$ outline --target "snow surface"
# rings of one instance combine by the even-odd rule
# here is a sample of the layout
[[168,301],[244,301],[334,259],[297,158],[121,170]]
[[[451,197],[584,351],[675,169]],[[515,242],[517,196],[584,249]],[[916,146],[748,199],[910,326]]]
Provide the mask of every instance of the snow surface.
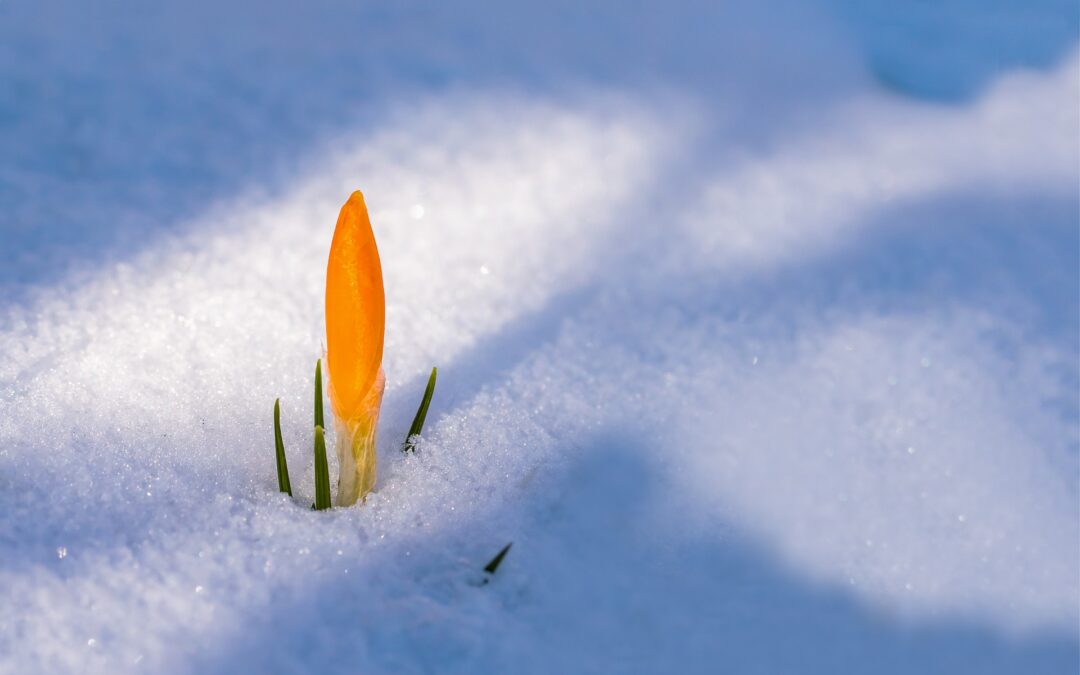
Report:
[[[0,201],[0,672],[404,672],[1071,673],[1080,666],[1080,353],[1080,127],[1076,9],[1071,2],[774,3],[585,9],[572,2],[519,7],[259,3],[85,6],[7,1],[0,11]],[[355,187],[365,190],[380,246],[389,298],[379,485],[363,507],[311,513],[311,372],[323,346],[321,285],[332,226],[340,204]],[[440,366],[439,384],[417,456],[398,453],[431,364]],[[279,396],[296,503],[275,492],[271,410]],[[509,540],[515,545],[488,585],[479,569]]]

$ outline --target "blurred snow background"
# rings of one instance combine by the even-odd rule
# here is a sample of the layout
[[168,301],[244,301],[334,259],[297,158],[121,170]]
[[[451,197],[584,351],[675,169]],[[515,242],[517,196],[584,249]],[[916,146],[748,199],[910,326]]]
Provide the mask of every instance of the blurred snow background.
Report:
[[[1077,10],[1073,2],[855,2],[582,6],[558,2],[529,6],[324,3],[0,3],[0,584],[0,672],[682,672],[1071,673],[1078,665],[1080,294]],[[310,498],[310,374],[321,351],[324,260],[338,207],[357,186],[368,195],[388,285],[387,394],[380,433],[380,485],[365,507],[316,515],[275,493],[270,410],[279,395],[297,501]],[[419,454],[406,460],[397,452],[433,363],[441,377]],[[476,587],[480,567],[508,540],[515,545],[491,585]]]

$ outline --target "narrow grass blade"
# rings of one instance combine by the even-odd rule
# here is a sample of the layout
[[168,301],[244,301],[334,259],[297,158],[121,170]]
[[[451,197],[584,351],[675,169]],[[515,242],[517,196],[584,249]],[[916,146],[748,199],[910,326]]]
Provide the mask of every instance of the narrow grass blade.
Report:
[[408,434],[402,447],[402,451],[407,454],[415,451],[415,437],[421,433],[433,394],[437,377],[437,368],[433,367],[421,402],[413,421]]
[[510,542],[498,552],[484,568],[484,571],[490,574],[494,574],[500,565],[502,561],[512,546],[512,542]]
[[325,428],[323,409],[323,392],[321,368],[321,358],[317,363],[315,374],[314,414],[314,422],[315,426]]
[[280,419],[280,408],[279,399],[276,399],[274,406],[274,425],[277,472],[279,487],[279,491],[286,493],[292,496],[291,488],[281,430]]
[[330,491],[330,483],[324,434],[322,426],[315,426],[314,456],[315,480],[315,502],[314,509],[319,510],[329,509],[331,504]]

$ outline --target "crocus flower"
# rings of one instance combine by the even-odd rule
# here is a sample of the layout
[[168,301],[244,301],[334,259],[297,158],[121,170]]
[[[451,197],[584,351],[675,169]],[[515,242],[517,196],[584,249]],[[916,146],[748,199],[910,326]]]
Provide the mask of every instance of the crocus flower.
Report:
[[356,190],[341,209],[333,237],[327,268],[325,303],[327,338],[327,364],[331,406],[335,421],[337,454],[340,468],[337,501],[339,505],[347,506],[366,496],[374,486],[376,474],[376,431],[385,381],[381,365],[383,350],[385,322],[385,298],[380,260],[363,195]]

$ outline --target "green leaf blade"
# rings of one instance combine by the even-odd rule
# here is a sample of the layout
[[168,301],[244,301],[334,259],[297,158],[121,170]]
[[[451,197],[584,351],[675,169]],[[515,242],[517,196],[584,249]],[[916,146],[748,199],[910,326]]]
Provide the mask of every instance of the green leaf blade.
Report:
[[321,367],[321,358],[317,362],[315,373],[314,413],[314,422],[315,426],[325,428],[323,408],[323,391]]
[[497,553],[488,564],[484,567],[484,571],[492,575],[494,574],[510,549],[513,542],[510,542]]
[[432,398],[436,383],[437,375],[437,368],[433,367],[426,386],[422,400],[413,421],[408,434],[402,446],[402,452],[408,454],[415,451],[415,437],[421,433]]
[[314,509],[319,510],[325,510],[330,508],[330,483],[324,433],[322,426],[315,426],[314,454],[315,480],[315,502]]
[[279,491],[292,496],[291,485],[289,477],[280,423],[280,399],[276,399],[274,406],[274,422],[275,444],[277,471]]

